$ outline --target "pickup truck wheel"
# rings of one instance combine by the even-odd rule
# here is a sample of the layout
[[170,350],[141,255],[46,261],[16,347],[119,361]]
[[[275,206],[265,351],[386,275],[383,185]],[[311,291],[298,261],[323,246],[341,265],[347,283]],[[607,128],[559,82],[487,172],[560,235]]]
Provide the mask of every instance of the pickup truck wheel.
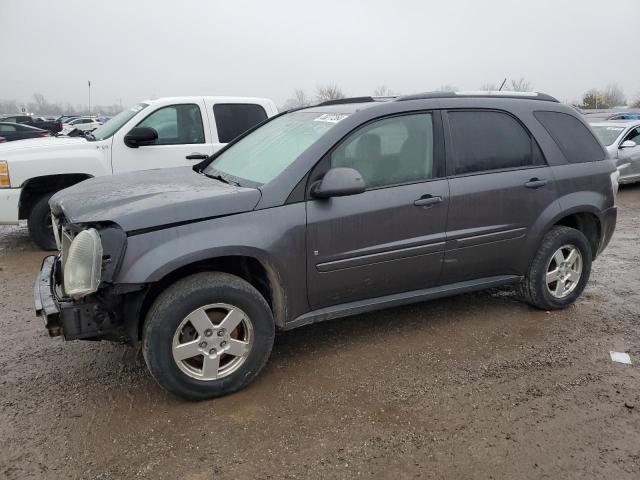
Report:
[[53,193],[49,193],[42,196],[33,206],[28,216],[28,229],[30,237],[38,246],[45,250],[57,250],[52,228],[50,209],[48,203]]
[[198,273],[180,280],[166,289],[156,300],[148,312],[143,329],[143,355],[153,377],[163,388],[181,397],[192,400],[199,400],[216,397],[234,392],[248,385],[266,364],[274,341],[275,329],[271,311],[263,296],[251,285],[241,278],[225,273]]
[[545,235],[527,274],[521,285],[521,294],[525,301],[540,309],[549,310],[565,308],[574,302],[583,291],[589,278],[592,260],[591,247],[583,233],[575,229],[562,226],[555,226]]

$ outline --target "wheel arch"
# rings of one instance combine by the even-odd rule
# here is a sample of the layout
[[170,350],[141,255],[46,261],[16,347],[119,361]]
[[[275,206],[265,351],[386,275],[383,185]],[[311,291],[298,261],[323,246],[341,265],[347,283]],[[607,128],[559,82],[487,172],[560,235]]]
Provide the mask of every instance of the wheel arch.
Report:
[[190,275],[203,272],[223,272],[238,276],[252,285],[264,297],[272,311],[276,327],[283,327],[287,318],[285,292],[277,269],[267,261],[254,255],[240,254],[227,254],[198,260],[177,266],[150,284],[137,302],[137,311],[133,317],[137,320],[129,326],[130,337],[139,340],[146,315],[152,304],[165,289],[177,281]]
[[20,195],[19,204],[19,211],[18,215],[19,219],[26,219],[33,206],[43,194],[53,193],[93,177],[94,176],[84,173],[67,173],[63,174],[59,174],[39,176],[28,179],[21,186],[22,190]]

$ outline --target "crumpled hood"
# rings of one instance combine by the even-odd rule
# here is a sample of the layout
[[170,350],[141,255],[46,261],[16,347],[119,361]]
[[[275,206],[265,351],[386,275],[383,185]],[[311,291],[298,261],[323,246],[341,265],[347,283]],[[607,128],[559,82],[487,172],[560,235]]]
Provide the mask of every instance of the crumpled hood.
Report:
[[252,210],[258,202],[261,194],[258,189],[239,187],[215,180],[195,172],[192,168],[187,166],[125,173],[111,176],[104,176],[84,181],[57,193],[50,200],[51,209],[56,216],[62,213],[72,223],[115,222],[127,232],[137,230],[225,215],[240,213]]

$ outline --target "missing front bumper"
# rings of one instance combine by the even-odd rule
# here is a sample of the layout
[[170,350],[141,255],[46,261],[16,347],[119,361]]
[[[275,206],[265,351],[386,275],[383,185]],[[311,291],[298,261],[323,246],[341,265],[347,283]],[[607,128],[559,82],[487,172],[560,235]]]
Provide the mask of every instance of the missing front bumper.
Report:
[[49,256],[44,259],[41,269],[36,279],[34,290],[34,298],[36,314],[42,317],[50,336],[64,336],[65,340],[84,339],[112,339],[121,337],[119,330],[121,322],[117,321],[115,313],[109,310],[102,304],[89,296],[79,301],[65,298],[59,298],[56,292],[56,273],[59,263],[57,257]]

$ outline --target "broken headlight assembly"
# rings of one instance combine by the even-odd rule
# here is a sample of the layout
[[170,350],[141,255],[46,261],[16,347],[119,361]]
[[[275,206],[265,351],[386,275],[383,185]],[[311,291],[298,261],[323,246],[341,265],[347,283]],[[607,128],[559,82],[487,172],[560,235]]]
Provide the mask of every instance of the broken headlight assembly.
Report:
[[95,292],[100,284],[103,249],[100,236],[95,229],[92,228],[82,231],[75,236],[69,247],[67,256],[63,259],[64,263],[63,271],[64,283],[64,293],[74,299],[78,299]]

